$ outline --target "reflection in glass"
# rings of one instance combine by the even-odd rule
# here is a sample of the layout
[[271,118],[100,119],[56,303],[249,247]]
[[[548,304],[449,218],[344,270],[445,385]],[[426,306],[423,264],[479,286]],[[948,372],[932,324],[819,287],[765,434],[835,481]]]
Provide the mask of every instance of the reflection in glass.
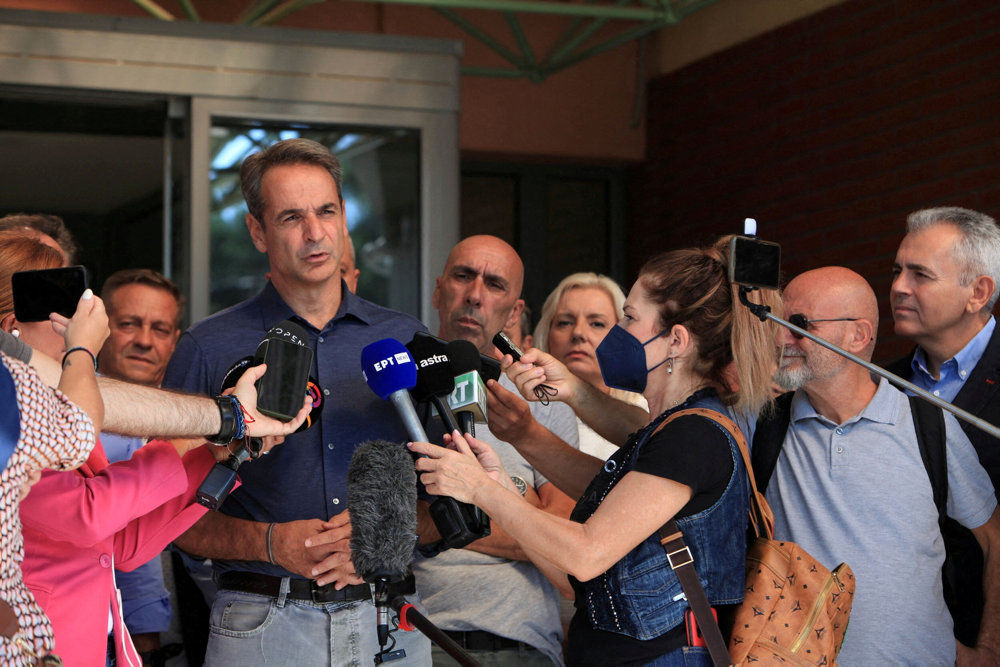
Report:
[[215,119],[211,133],[211,311],[215,312],[252,296],[263,288],[268,267],[266,256],[254,249],[244,222],[247,211],[240,188],[239,167],[246,156],[280,140],[299,137],[312,139],[329,147],[342,163],[344,204],[348,227],[354,244],[360,276],[357,293],[374,303],[419,316],[419,185],[420,153],[419,130],[371,127],[321,127],[286,124],[268,124],[245,120]]

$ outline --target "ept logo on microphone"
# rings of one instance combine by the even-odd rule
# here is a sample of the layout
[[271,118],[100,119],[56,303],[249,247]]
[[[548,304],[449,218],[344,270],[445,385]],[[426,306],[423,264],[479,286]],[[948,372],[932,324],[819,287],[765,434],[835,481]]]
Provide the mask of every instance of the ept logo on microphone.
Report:
[[400,365],[413,362],[411,358],[405,351],[400,353],[397,353],[391,357],[376,362],[373,364],[375,372],[380,372],[389,367],[389,366]]

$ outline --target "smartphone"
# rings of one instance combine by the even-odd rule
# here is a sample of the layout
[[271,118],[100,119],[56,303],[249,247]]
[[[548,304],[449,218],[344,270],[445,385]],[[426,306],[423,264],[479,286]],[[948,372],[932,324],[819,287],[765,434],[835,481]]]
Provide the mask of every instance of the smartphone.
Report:
[[[686,629],[687,645],[691,647],[704,647],[706,644],[703,633],[697,624],[696,618],[692,609],[688,608],[685,612],[685,623]],[[711,611],[714,619],[718,624],[717,610],[712,606]]]
[[503,331],[499,331],[494,337],[492,341],[495,347],[504,355],[510,354],[515,362],[519,361],[522,355],[522,351]]
[[767,289],[778,289],[780,274],[780,244],[743,236],[735,236],[730,243],[729,276],[730,281],[738,284]]
[[87,272],[83,266],[73,266],[48,269],[15,272],[11,278],[15,316],[19,322],[37,322],[49,320],[49,313],[56,312],[68,318],[74,315],[80,298],[88,286]]

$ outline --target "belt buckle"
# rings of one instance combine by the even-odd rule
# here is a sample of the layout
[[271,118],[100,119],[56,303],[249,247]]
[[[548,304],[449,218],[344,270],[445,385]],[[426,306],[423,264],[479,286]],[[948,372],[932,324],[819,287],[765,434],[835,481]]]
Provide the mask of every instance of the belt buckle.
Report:
[[668,562],[671,568],[675,570],[680,567],[687,565],[693,562],[693,556],[687,546],[684,546],[683,548],[667,553]]
[[322,604],[329,602],[329,600],[325,599],[327,590],[326,587],[330,584],[323,586],[318,586],[314,580],[310,580],[310,598],[313,603]]

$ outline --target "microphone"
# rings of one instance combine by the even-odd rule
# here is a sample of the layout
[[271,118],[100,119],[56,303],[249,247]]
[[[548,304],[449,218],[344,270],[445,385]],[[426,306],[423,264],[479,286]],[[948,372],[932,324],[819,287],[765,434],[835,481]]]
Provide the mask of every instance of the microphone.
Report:
[[488,411],[486,389],[481,375],[482,369],[481,357],[475,345],[465,340],[454,340],[447,344],[448,354],[454,370],[457,374],[454,380],[454,390],[448,397],[449,405],[458,418],[463,432],[475,436],[475,422],[486,423]]
[[388,400],[396,407],[408,436],[413,441],[429,441],[415,409],[408,390],[414,387],[417,381],[417,368],[413,358],[407,349],[398,340],[386,338],[367,345],[362,352],[361,364],[363,377],[371,390],[383,400]]
[[[291,421],[301,407],[303,398],[308,392],[313,399],[313,407],[309,417],[296,432],[304,430],[317,420],[322,407],[322,393],[315,381],[310,381],[309,372],[312,366],[313,352],[307,345],[308,335],[303,327],[287,319],[272,327],[258,346],[254,356],[242,358],[231,367],[224,377],[221,391],[232,388],[248,367],[267,363],[267,371],[255,384],[258,394],[257,408],[261,413],[285,422]],[[228,496],[235,484],[237,469],[243,462],[259,453],[263,442],[258,438],[246,438],[244,443],[223,462],[216,463],[206,476],[196,494],[196,502],[212,510],[217,510]]]
[[258,409],[261,413],[285,422],[291,421],[302,407],[302,399],[306,391],[313,359],[313,350],[307,345],[308,335],[302,326],[289,320],[285,320],[271,328],[256,350],[255,364],[264,363],[268,364],[268,372],[257,381]]
[[[411,440],[430,442],[417,415],[408,390],[417,384],[417,367],[414,359],[404,345],[395,339],[387,338],[370,344],[362,350],[362,372],[366,382],[376,395],[393,403]],[[452,548],[463,547],[475,540],[490,534],[489,519],[480,509],[467,503],[461,503],[453,498],[442,496],[431,503],[430,513],[444,544]]]
[[449,433],[461,429],[447,403],[447,398],[454,390],[455,373],[448,355],[448,343],[432,335],[418,331],[407,346],[417,366],[417,382],[412,392],[414,399],[420,402],[430,402],[437,410]]
[[364,442],[355,450],[350,463],[347,476],[347,505],[351,519],[350,547],[356,571],[367,582],[375,585],[375,602],[377,609],[377,634],[380,648],[385,646],[389,637],[389,613],[390,597],[388,584],[403,580],[408,573],[416,540],[416,474],[410,454],[398,444],[382,440]]

